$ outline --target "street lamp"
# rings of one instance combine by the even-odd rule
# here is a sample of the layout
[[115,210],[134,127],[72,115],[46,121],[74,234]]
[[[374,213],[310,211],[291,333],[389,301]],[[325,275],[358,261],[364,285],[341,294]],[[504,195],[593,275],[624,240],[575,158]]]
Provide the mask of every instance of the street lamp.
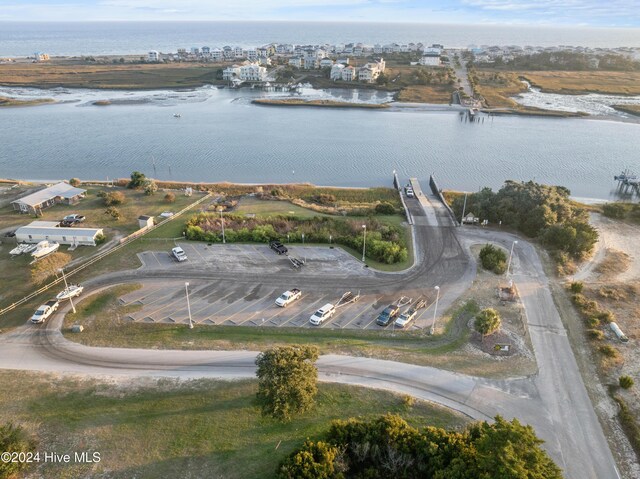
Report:
[[219,209],[220,215],[222,228],[223,244],[226,244],[225,230],[224,225],[224,221],[222,212],[222,208]]
[[[63,279],[65,287],[65,290],[68,291],[68,287],[63,267],[62,269],[61,267],[60,271],[62,274]],[[72,308],[73,313],[76,313],[76,311],[75,307],[73,303],[73,300],[71,296],[69,296],[69,300]]]
[[187,304],[188,309],[189,321],[189,328],[193,330],[193,325],[191,313],[189,297],[189,293],[188,289],[189,283],[185,281],[185,288]]
[[329,235],[329,244],[333,243],[332,242],[332,235]]
[[511,265],[514,248],[514,246],[519,242],[516,240],[514,240],[511,248],[508,263],[507,272],[507,276],[509,276],[510,272],[510,265]]
[[365,262],[366,243],[366,224],[364,224],[362,225],[363,231],[363,247],[362,258],[362,262]]
[[302,240],[302,244],[304,252],[304,263],[306,263],[306,250],[304,249],[304,245],[305,237],[304,233],[301,234]]
[[430,332],[431,335],[434,335],[435,331],[436,319],[437,315],[437,311],[439,296],[440,287],[439,286],[435,286],[434,290],[435,289],[437,293],[434,310],[433,320]]

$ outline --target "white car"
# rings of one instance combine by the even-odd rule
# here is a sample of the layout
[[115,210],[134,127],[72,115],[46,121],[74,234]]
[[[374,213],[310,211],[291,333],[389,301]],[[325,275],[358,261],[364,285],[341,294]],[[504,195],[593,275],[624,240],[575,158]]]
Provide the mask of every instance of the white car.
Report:
[[178,246],[179,247],[174,247],[172,250],[172,254],[179,263],[188,259],[186,254],[182,248]]
[[36,310],[34,314],[31,318],[31,322],[36,324],[43,323],[47,319],[58,309],[59,303],[57,300],[51,300],[46,303],[42,305]]
[[311,324],[316,325],[320,325],[327,319],[328,319],[334,315],[336,311],[334,304],[327,303],[315,312],[310,318]]
[[404,328],[408,326],[415,318],[417,314],[417,310],[411,309],[406,312],[401,314],[395,321],[395,326],[400,328]]
[[412,198],[415,196],[412,188],[406,188],[406,196]]
[[277,306],[284,307],[293,302],[301,297],[301,290],[295,288],[285,292],[280,296],[276,299],[275,303]]

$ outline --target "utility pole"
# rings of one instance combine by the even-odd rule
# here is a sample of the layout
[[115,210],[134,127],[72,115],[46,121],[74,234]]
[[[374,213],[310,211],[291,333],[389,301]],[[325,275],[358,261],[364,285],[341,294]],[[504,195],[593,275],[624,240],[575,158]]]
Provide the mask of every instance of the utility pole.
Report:
[[[69,292],[68,291],[68,285],[66,279],[65,273],[64,272],[64,268],[61,268],[60,271],[61,271],[65,287],[65,291]],[[73,298],[70,296],[69,295],[69,299],[72,309],[73,313],[76,313],[76,309],[73,302]]]
[[185,282],[185,288],[187,304],[188,309],[189,323],[189,328],[193,330],[194,325],[193,325],[191,312],[190,305],[188,288],[189,284],[188,282]]
[[460,225],[462,226],[464,223],[465,210],[466,210],[467,197],[468,193],[466,191],[465,194],[463,206],[461,220]]
[[435,331],[436,320],[437,316],[437,312],[439,296],[440,287],[439,286],[435,286],[434,290],[435,289],[437,293],[434,310],[433,320],[430,332],[431,335],[434,335]]
[[365,262],[366,243],[366,224],[364,224],[362,225],[363,231],[363,245],[362,262]]

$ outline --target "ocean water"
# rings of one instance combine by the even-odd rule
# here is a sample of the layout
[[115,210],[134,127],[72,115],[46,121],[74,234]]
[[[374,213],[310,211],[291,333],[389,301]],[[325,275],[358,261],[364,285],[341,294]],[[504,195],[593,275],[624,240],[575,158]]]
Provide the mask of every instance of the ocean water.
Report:
[[233,45],[254,46],[270,42],[309,44],[360,42],[368,44],[398,42],[441,43],[449,47],[466,47],[472,44],[537,46],[572,45],[597,47],[640,46],[640,29],[620,28],[554,27],[527,26],[468,25],[320,22],[92,22],[88,23],[70,22],[42,23],[0,22],[0,57],[28,56],[37,51],[58,55],[142,54],[152,49],[170,53],[180,48]]
[[[252,99],[265,95],[261,91],[220,89],[205,87],[187,91],[123,92],[80,90],[31,91],[28,96],[53,95],[67,103],[25,108],[0,109],[0,177],[49,180],[70,178],[103,179],[128,176],[135,169],[159,179],[212,182],[310,182],[324,185],[347,186],[390,185],[394,168],[403,178],[416,177],[424,181],[434,172],[442,188],[474,191],[484,186],[498,188],[505,179],[528,180],[567,186],[575,196],[596,199],[611,198],[615,184],[613,176],[628,167],[640,173],[640,124],[589,119],[566,119],[495,116],[471,124],[457,112],[416,111],[411,109],[386,111],[267,107],[251,104]],[[112,106],[95,106],[92,102],[103,99],[117,100]],[[362,95],[360,101],[384,101],[381,97]],[[345,92],[322,93],[340,97]]]

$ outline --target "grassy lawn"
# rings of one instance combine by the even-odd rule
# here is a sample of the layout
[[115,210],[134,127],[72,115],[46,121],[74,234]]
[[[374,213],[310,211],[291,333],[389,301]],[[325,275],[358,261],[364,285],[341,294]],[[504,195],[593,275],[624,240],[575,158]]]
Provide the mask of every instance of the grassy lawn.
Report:
[[24,372],[0,371],[0,420],[20,423],[39,440],[41,450],[72,454],[76,451],[101,452],[101,461],[97,464],[42,464],[36,472],[39,477],[74,478],[80,477],[141,478],[178,477],[268,478],[273,476],[279,462],[308,438],[317,439],[325,432],[332,420],[359,417],[370,419],[388,412],[398,414],[415,427],[433,426],[460,428],[467,424],[466,418],[440,407],[419,401],[408,407],[402,397],[387,392],[321,383],[315,409],[285,424],[261,417],[254,400],[258,384],[252,380],[229,382],[202,380],[179,383],[171,380],[148,380],[138,382],[103,383],[91,380],[77,380]]
[[[156,195],[147,196],[137,191],[122,189],[127,199],[125,204],[118,207],[122,215],[121,219],[117,221],[103,214],[105,209],[101,199],[95,195],[101,188],[88,187],[88,197],[75,206],[57,205],[44,210],[41,220],[58,220],[70,213],[84,214],[87,218],[83,225],[101,227],[105,228],[108,240],[117,237],[122,237],[138,229],[137,217],[143,214],[156,216],[165,211],[178,211],[199,198],[176,195],[175,203],[166,203],[160,190]],[[149,249],[170,248],[175,244],[170,238],[181,237],[185,217],[181,217],[151,232],[148,236],[138,240],[102,260],[69,280],[77,283],[102,273],[137,268],[140,264],[135,254]],[[14,245],[4,243],[0,249],[0,269],[3,273],[0,291],[0,307],[4,307],[21,298],[38,288],[30,281],[30,255],[23,255],[13,258],[7,254]],[[8,313],[0,319],[0,330],[22,324],[32,314],[32,310],[58,291],[50,290],[32,302]],[[9,226],[14,227],[28,224],[37,218],[27,215],[21,215],[13,211],[9,205],[0,209],[0,228]],[[80,247],[73,251],[68,251],[66,246],[62,246],[60,250],[71,255],[73,261],[93,255],[100,250],[92,247]]]

